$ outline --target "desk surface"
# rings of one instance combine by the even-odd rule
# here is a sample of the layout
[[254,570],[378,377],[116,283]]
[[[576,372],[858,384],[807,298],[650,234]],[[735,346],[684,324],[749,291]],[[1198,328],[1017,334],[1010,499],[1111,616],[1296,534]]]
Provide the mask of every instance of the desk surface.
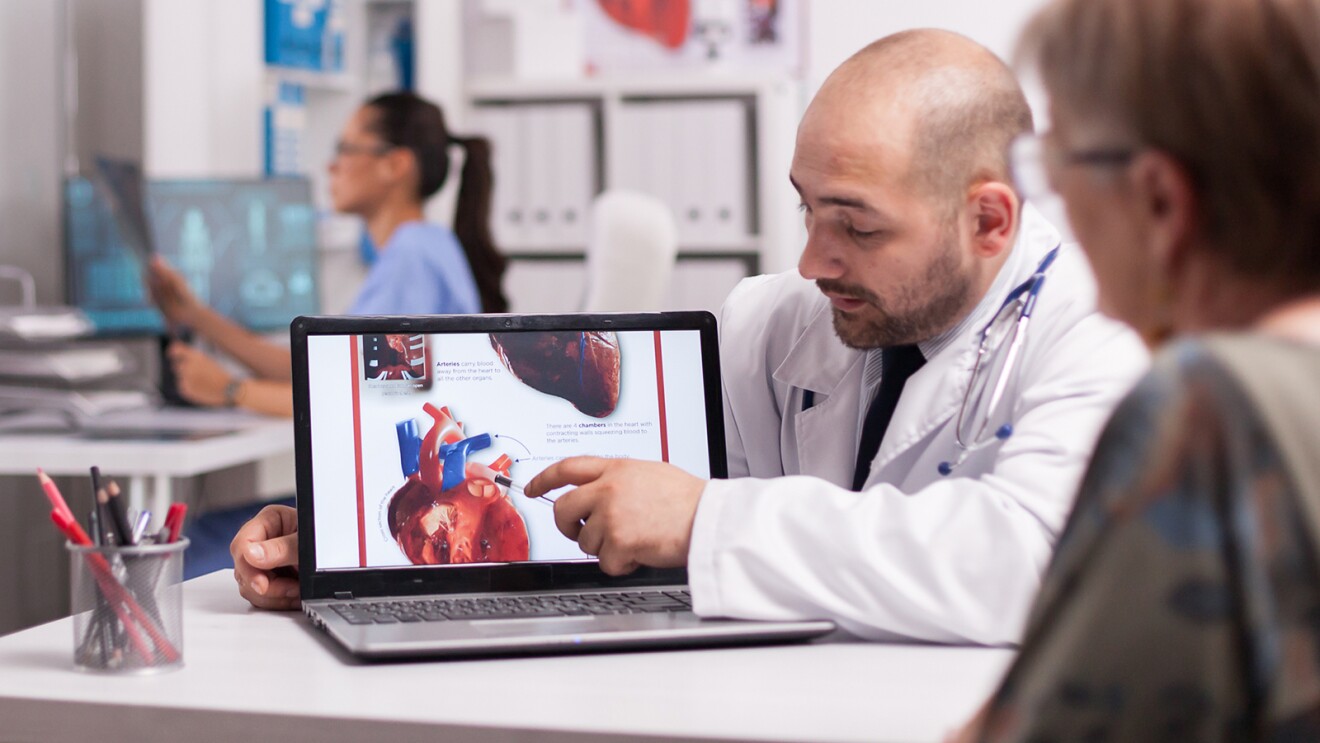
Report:
[[30,475],[38,465],[53,475],[85,475],[91,465],[97,465],[112,474],[188,477],[254,461],[293,449],[292,423],[288,420],[270,418],[236,411],[165,409],[108,415],[97,420],[97,427],[119,430],[171,429],[202,432],[225,431],[223,435],[189,441],[166,441],[132,438],[81,438],[73,435],[19,433],[0,435],[0,475]]
[[939,741],[988,695],[1013,656],[1008,650],[831,642],[797,646],[377,665],[357,664],[306,623],[301,614],[255,612],[238,597],[230,572],[224,570],[185,584],[185,668],[150,677],[108,677],[76,673],[71,666],[71,620],[66,619],[0,638],[0,715],[8,737],[48,741],[93,741],[114,730],[114,739],[144,741],[176,739],[184,730],[190,743],[239,740],[259,731],[261,739],[315,740],[319,743],[366,740],[527,741],[550,743],[599,739],[694,740]]

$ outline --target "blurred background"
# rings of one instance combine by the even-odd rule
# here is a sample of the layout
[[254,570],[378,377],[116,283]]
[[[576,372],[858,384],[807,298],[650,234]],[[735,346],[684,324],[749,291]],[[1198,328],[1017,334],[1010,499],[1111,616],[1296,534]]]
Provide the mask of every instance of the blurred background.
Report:
[[[0,596],[0,634],[67,612],[63,553],[29,473],[84,446],[73,434],[4,427],[6,410],[50,400],[65,418],[94,418],[109,398],[74,397],[81,380],[129,374],[139,389],[159,379],[162,323],[143,286],[143,265],[94,179],[97,156],[138,165],[145,179],[144,205],[158,247],[203,301],[234,321],[278,341],[296,314],[345,312],[371,266],[362,222],[331,210],[327,170],[345,122],[368,97],[385,91],[410,89],[442,106],[451,132],[490,139],[494,182],[490,221],[494,243],[509,261],[503,287],[512,311],[717,309],[741,277],[793,268],[805,237],[788,173],[797,121],[813,93],[833,68],[866,43],[901,29],[937,26],[966,34],[1007,59],[1023,25],[1044,0],[328,0],[0,0],[0,326],[36,306],[73,309],[89,326],[55,351],[0,338]],[[214,465],[151,469],[128,462],[174,456],[127,434],[120,466],[146,501],[186,500],[197,514],[293,493],[291,437],[280,427],[281,442],[262,456],[214,457]],[[427,219],[451,225],[458,178],[427,204]],[[155,393],[132,404],[161,405]],[[69,476],[62,487],[86,489]]]

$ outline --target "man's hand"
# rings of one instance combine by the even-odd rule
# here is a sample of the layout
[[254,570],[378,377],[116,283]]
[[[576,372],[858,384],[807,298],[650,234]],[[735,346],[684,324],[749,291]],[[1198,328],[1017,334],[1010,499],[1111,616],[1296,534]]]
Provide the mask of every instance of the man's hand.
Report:
[[199,405],[216,407],[227,404],[225,390],[233,376],[211,357],[189,345],[176,341],[168,346],[167,355],[175,376],[178,391],[186,400]]
[[524,489],[526,496],[534,498],[566,485],[579,486],[558,498],[554,507],[556,524],[560,531],[577,542],[585,553],[599,557],[601,570],[610,575],[626,575],[642,565],[661,568],[680,567],[686,564],[693,521],[706,482],[669,464],[622,459],[574,457],[553,465],[531,480]]
[[157,256],[148,264],[147,283],[151,298],[172,326],[189,326],[193,324],[202,305],[191,290],[183,276],[170,267],[164,260]]
[[287,506],[270,505],[266,507],[240,529],[231,543],[230,550],[235,564],[235,577],[239,586],[240,595],[256,607],[264,609],[291,610],[299,607],[299,584],[296,577],[287,577],[290,572],[296,576],[298,557],[297,511]]

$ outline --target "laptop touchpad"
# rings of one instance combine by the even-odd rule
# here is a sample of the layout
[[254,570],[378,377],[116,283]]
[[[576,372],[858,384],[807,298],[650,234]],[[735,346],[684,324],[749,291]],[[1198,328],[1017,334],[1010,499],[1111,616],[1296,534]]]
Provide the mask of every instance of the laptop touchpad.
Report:
[[488,620],[471,622],[471,627],[482,635],[499,637],[510,636],[548,636],[582,632],[603,631],[607,626],[596,622],[593,618],[570,618],[558,619],[541,617],[533,619]]

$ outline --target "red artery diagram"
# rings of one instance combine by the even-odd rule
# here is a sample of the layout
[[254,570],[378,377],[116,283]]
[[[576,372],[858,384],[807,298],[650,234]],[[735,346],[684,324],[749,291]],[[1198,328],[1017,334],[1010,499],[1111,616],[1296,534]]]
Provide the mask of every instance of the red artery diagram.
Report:
[[435,421],[421,442],[415,463],[411,458],[404,423],[398,427],[406,481],[391,497],[387,517],[391,534],[412,564],[423,565],[524,561],[530,557],[528,529],[504,488],[494,482],[497,474],[507,477],[513,461],[504,453],[488,465],[469,461],[470,453],[491,447],[492,438],[489,432],[469,437],[448,408],[426,403],[422,410]]
[[613,20],[624,27],[643,34],[671,50],[681,48],[686,40],[691,26],[692,12],[690,0],[597,0],[600,7]]

